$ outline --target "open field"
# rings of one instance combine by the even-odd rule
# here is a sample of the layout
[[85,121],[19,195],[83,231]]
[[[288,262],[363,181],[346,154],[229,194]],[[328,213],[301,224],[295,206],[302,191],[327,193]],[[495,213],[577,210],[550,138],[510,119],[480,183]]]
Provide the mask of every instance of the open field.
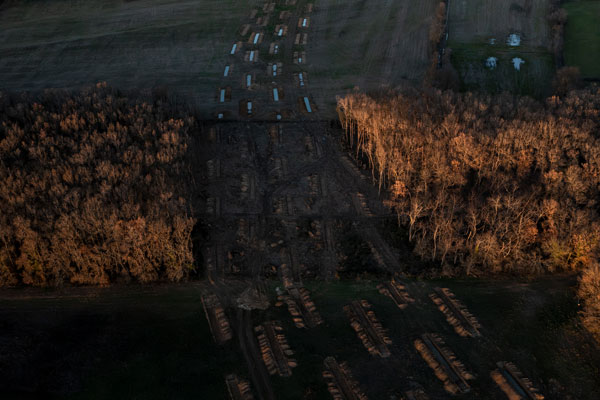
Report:
[[600,1],[595,0],[593,1],[568,1],[561,6],[568,11],[568,21],[566,26],[564,55],[566,64],[570,66],[578,66],[581,72],[582,77],[600,79],[600,25],[598,22],[600,19]]
[[[292,73],[307,72],[313,98],[327,116],[334,116],[335,96],[344,94],[356,87],[366,90],[420,84],[428,64],[428,32],[437,0],[416,2],[409,1],[319,0],[310,11],[282,3],[265,13],[260,1],[224,0],[177,1],[171,0],[115,0],[89,1],[61,0],[52,2],[10,0],[0,4],[0,90],[39,90],[50,87],[69,88],[105,81],[118,89],[165,87],[172,93],[181,94],[207,114],[221,85],[227,89],[227,99],[234,98],[236,106],[243,96],[252,99],[260,89],[270,89],[271,81],[267,69],[279,62],[281,80],[293,83]],[[240,43],[239,59],[231,65],[231,76],[240,76],[235,82],[223,81],[223,69],[232,61],[229,52],[233,43]],[[248,94],[243,76],[244,72],[252,72],[255,82]],[[300,66],[292,60],[293,53],[306,55]],[[279,26],[285,26],[287,34],[280,38],[273,34]],[[306,28],[297,24],[298,18],[311,15]],[[256,61],[246,64],[251,50],[258,50]],[[281,45],[278,54],[269,54],[272,43]],[[295,95],[295,90],[281,90],[283,98]],[[261,35],[255,44],[252,39],[256,33]],[[257,14],[250,18],[253,8]],[[295,44],[296,33],[301,35]]]
[[308,71],[311,75],[311,86],[317,97],[324,100],[331,107],[336,95],[344,94],[356,86],[363,90],[377,89],[383,86],[393,88],[420,83],[430,63],[428,33],[438,1],[434,0],[415,1],[363,0],[321,0],[316,3],[316,8],[313,15],[314,27],[310,33],[307,51],[311,58]]
[[450,39],[461,42],[485,41],[491,38],[496,38],[498,42],[504,42],[510,33],[520,33],[522,40],[522,44],[534,47],[547,47],[549,43],[549,27],[546,21],[549,0],[517,0],[509,2],[501,2],[490,0],[456,0],[450,2],[449,23]]
[[104,81],[119,89],[137,88],[148,89],[158,86],[164,86],[195,100],[199,106],[207,105],[206,93],[212,93],[216,88],[230,43],[239,27],[239,20],[248,13],[253,3],[245,0],[210,0],[194,1],[186,0],[92,1],[60,0],[51,2],[34,0],[22,1],[9,0],[0,4],[0,89],[21,90],[38,90],[49,87],[68,88]]
[[[423,333],[433,332],[443,337],[446,345],[476,378],[469,381],[470,392],[460,397],[466,399],[504,399],[504,395],[489,376],[498,361],[511,361],[549,399],[593,399],[600,388],[599,369],[600,353],[588,344],[576,321],[576,302],[568,288],[569,278],[561,277],[535,283],[470,281],[406,281],[406,287],[417,301],[401,311],[390,298],[379,293],[376,281],[313,282],[307,285],[324,320],[323,324],[309,330],[297,328],[285,306],[252,313],[252,327],[272,319],[279,321],[298,364],[290,377],[271,376],[271,382],[277,399],[331,399],[326,383],[321,376],[324,358],[330,356],[347,363],[362,391],[371,399],[382,399],[422,386],[432,399],[448,398],[443,386],[412,346]],[[245,380],[249,380],[249,372],[236,345],[237,338],[221,346],[214,343],[199,299],[209,286],[201,284],[141,288],[69,289],[58,293],[33,290],[23,292],[1,291],[0,365],[4,372],[0,378],[0,390],[10,398],[45,398],[90,399],[133,397],[152,399],[177,398],[226,399],[226,376],[232,373]],[[372,357],[363,347],[341,309],[354,300],[367,300],[389,332],[391,357]],[[458,336],[428,297],[439,286],[449,288],[482,323],[482,338],[466,338]],[[275,300],[275,287],[281,284],[274,281],[268,284],[270,299]],[[232,321],[237,311],[228,307],[226,312]]]
[[[554,72],[554,59],[548,49],[549,43],[549,26],[547,19],[549,0],[522,0],[510,2],[503,2],[488,0],[450,0],[449,21],[449,38],[448,47],[452,49],[452,62],[459,72],[463,88],[467,90],[481,90],[495,93],[508,90],[514,93],[539,97],[548,95]],[[511,34],[519,35],[521,43],[517,46],[511,46],[506,43]],[[485,63],[488,57],[497,57],[497,67],[493,69],[486,67]],[[526,61],[518,72],[513,66],[512,59],[517,57]]]

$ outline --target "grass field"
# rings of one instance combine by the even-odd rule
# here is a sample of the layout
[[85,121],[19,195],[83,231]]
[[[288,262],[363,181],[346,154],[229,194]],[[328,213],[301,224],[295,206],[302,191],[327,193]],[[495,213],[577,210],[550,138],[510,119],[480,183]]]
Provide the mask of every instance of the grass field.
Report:
[[[464,90],[481,90],[495,93],[507,90],[514,93],[542,97],[550,94],[551,82],[554,74],[555,66],[553,57],[548,50],[549,40],[549,28],[547,20],[549,0],[524,0],[509,2],[486,0],[457,0],[450,2],[449,19],[449,47],[453,50],[452,62],[459,72]],[[510,34],[518,34],[521,39],[520,45],[515,47],[508,46],[506,42]],[[488,57],[496,57],[498,61],[497,68],[492,70],[485,67],[485,62]],[[517,56],[525,61],[520,71],[514,69],[512,61]]]
[[[452,50],[452,62],[459,72],[464,90],[480,90],[490,93],[499,93],[503,91],[509,91],[513,93],[538,97],[548,96],[555,70],[554,57],[544,48],[521,47],[516,49],[503,43],[497,43],[492,45],[488,42],[461,43],[451,40],[448,45]],[[485,60],[489,57],[497,57],[497,65],[496,69],[490,69],[485,66]],[[518,57],[525,61],[520,70],[516,70],[513,65],[512,59]]]
[[[106,81],[112,86],[122,89],[163,86],[192,100],[203,110],[214,104],[214,99],[232,43],[238,40],[247,41],[238,34],[241,25],[249,22],[250,10],[256,6],[261,10],[262,0],[135,0],[59,0],[50,2],[41,0],[7,0],[0,5],[0,90],[39,90],[52,87],[68,88]],[[318,0],[312,13],[307,44],[283,50],[277,58],[262,51],[259,64],[277,60],[284,63],[284,72],[293,70],[291,51],[306,51],[310,92],[326,114],[334,116],[335,96],[344,94],[356,87],[366,90],[419,84],[429,64],[428,35],[437,0],[414,1],[364,0]],[[266,27],[259,29],[271,36],[279,17],[271,19]],[[278,4],[277,11],[296,8]]]
[[314,28],[309,34],[307,53],[309,60],[309,75],[311,79],[311,91],[326,102],[329,107],[335,104],[335,96],[344,94],[356,87],[362,90],[372,90],[384,87],[392,88],[419,85],[429,65],[428,32],[438,1],[434,0],[425,0],[417,2],[404,0],[395,1],[383,0],[318,0],[312,19]]
[[564,53],[566,64],[570,66],[578,66],[584,78],[591,78],[600,79],[600,1],[594,0],[592,1],[568,1],[561,6],[566,9],[568,13],[568,21],[566,27]]
[[[503,395],[488,377],[497,360],[514,361],[549,399],[565,399],[567,393],[578,399],[593,399],[600,389],[599,350],[591,347],[576,322],[577,305],[569,289],[569,279],[556,278],[535,283],[466,281],[410,281],[407,286],[417,302],[402,312],[387,298],[378,293],[375,281],[312,282],[308,286],[325,323],[311,331],[295,328],[285,306],[253,314],[255,325],[266,319],[279,319],[299,365],[290,378],[271,377],[277,399],[330,399],[321,375],[323,358],[331,354],[349,363],[362,388],[371,399],[383,399],[417,385],[424,386],[432,399],[448,398],[441,384],[413,348],[413,340],[425,332],[440,332],[459,359],[478,377],[472,384],[472,392],[461,399],[503,399]],[[59,398],[78,399],[139,398],[150,399],[181,398],[226,399],[224,376],[233,371],[247,378],[247,368],[238,350],[237,337],[221,348],[213,343],[199,299],[203,284],[186,285],[142,288],[68,289],[66,297],[35,291],[25,293],[1,292],[0,328],[0,390],[11,398]],[[341,308],[352,299],[367,299],[393,341],[391,359],[370,357],[351,328]],[[435,286],[450,287],[482,323],[482,339],[461,338],[455,333],[427,296]]]
[[172,91],[189,95],[201,105],[207,101],[213,102],[212,94],[217,86],[228,51],[239,27],[239,21],[248,14],[255,1],[239,0],[142,0],[132,1],[110,0],[58,0],[54,1],[32,0],[17,1],[9,0],[0,4],[0,90],[37,90],[50,87],[64,87],[85,86],[100,81],[107,81],[110,85],[122,89],[168,86]]

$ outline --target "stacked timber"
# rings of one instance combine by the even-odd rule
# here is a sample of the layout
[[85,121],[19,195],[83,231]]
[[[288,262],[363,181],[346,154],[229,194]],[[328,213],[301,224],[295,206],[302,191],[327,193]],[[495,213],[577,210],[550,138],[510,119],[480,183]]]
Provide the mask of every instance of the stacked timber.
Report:
[[497,363],[498,368],[490,373],[491,377],[510,400],[543,400],[544,396],[534,387],[531,381],[523,376],[523,375],[513,363],[501,361]]
[[446,288],[435,288],[435,293],[430,294],[430,297],[439,309],[445,316],[448,323],[452,325],[456,333],[462,336],[478,337],[481,336],[480,330],[481,326],[477,320],[467,309],[461,302],[457,300],[452,292]]
[[357,382],[353,378],[350,370],[345,363],[338,364],[334,357],[327,357],[324,361],[324,366],[323,377],[327,384],[328,389],[334,400],[367,400],[367,396],[361,391]]
[[206,294],[201,297],[201,299],[206,317],[214,339],[218,344],[222,344],[231,339],[233,335],[230,325],[224,310],[217,296],[213,294]]
[[437,378],[443,382],[445,390],[452,394],[465,393],[470,392],[470,386],[467,381],[475,378],[465,368],[463,364],[459,361],[451,350],[447,348],[442,338],[434,334],[423,334],[420,339],[415,340],[414,345],[416,349],[434,372]]

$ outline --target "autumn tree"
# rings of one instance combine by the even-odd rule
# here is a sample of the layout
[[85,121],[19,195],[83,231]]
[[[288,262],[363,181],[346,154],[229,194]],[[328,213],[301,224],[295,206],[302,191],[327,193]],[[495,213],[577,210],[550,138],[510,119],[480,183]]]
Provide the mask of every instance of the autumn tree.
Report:
[[481,94],[445,92],[434,90],[393,93],[377,98],[357,93],[338,99],[338,112],[348,143],[360,157],[368,160],[379,185],[388,191],[389,201],[398,214],[398,221],[406,226],[416,253],[426,260],[436,260],[446,268],[452,267],[456,272],[474,275],[504,272],[527,274],[585,268],[600,251],[600,222],[597,205],[600,198],[600,143],[597,133],[600,127],[600,89],[593,87],[540,103],[530,98],[503,94],[494,96]]
[[581,75],[580,71],[578,67],[567,66],[559,69],[556,73],[553,83],[554,92],[559,96],[563,96],[576,89],[580,88],[582,83]]
[[588,267],[584,269],[579,281],[578,296],[583,302],[584,308],[582,314],[582,321],[587,330],[594,335],[597,340],[600,341],[600,264],[594,262]]
[[193,119],[179,112],[165,100],[142,97],[131,98],[100,84],[77,93],[48,91],[39,96],[0,94],[0,220],[0,285],[25,285],[44,286],[68,283],[104,285],[117,280],[145,282],[160,280],[179,281],[188,276],[193,269],[190,234],[194,225],[188,200],[185,158]]

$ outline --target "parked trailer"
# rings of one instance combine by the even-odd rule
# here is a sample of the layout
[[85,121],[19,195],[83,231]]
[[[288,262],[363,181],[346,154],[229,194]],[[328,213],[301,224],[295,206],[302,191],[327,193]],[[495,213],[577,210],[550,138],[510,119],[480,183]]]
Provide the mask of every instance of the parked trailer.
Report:
[[308,113],[312,113],[312,111],[308,97],[304,97],[304,102],[306,109]]

